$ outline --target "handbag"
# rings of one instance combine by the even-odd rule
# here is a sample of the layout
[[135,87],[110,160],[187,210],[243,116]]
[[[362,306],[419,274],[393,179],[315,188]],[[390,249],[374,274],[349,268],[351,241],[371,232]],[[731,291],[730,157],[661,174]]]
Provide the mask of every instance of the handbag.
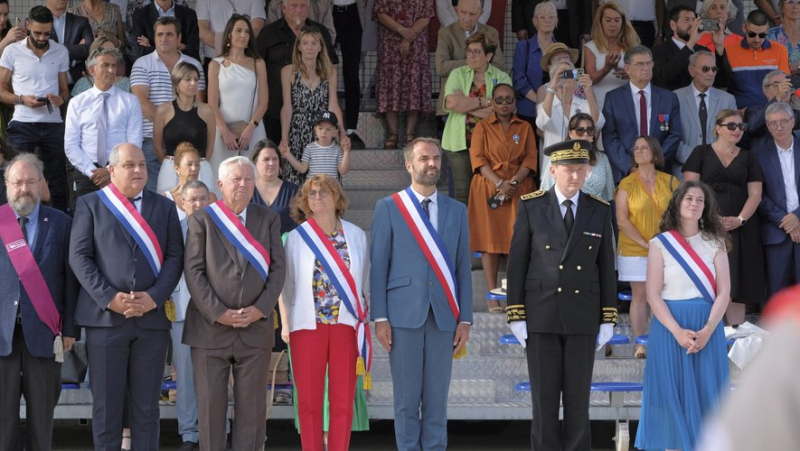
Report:
[[[232,132],[238,140],[249,122],[243,121],[234,121],[232,122],[226,123],[226,126],[230,132]],[[257,61],[254,57],[254,69],[256,82],[254,87],[253,94],[253,98],[251,104],[250,113],[248,117],[251,118],[258,88],[258,70]]]
[[61,382],[67,384],[80,384],[85,381],[88,365],[88,353],[86,347],[86,343],[82,342],[75,342],[71,350],[65,353],[61,371]]

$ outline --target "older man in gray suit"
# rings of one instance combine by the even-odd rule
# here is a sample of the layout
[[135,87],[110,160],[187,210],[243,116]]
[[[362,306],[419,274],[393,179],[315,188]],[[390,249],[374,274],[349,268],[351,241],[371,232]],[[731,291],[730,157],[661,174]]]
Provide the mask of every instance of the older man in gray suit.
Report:
[[673,172],[678,178],[682,177],[682,166],[696,146],[712,144],[717,139],[713,134],[716,115],[724,109],[736,109],[736,102],[734,97],[728,93],[712,87],[717,73],[721,68],[717,67],[715,55],[707,51],[698,51],[690,56],[688,69],[692,79],[692,84],[674,91],[678,98],[681,112],[681,137]]

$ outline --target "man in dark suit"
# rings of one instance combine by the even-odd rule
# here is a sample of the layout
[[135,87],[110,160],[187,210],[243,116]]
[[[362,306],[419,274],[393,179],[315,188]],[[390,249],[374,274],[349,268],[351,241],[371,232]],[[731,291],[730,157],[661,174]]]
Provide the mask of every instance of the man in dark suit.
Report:
[[[744,120],[748,125],[745,135],[738,145],[743,148],[754,149],[760,148],[764,141],[770,141],[772,138],[766,122],[766,109],[774,103],[782,102],[794,104],[796,96],[792,96],[796,87],[793,87],[790,75],[780,70],[775,70],[766,74],[762,82],[762,90],[767,101],[763,104],[749,106],[745,109]],[[800,129],[800,111],[794,110],[794,130]]]
[[76,323],[86,328],[93,407],[92,425],[95,450],[116,451],[120,449],[122,435],[123,401],[127,392],[130,407],[130,426],[132,434],[132,449],[154,450],[159,448],[159,399],[169,337],[170,325],[163,307],[180,279],[183,266],[183,242],[181,229],[174,203],[163,196],[144,189],[147,179],[146,161],[141,149],[132,144],[124,143],[115,146],[108,157],[111,183],[99,191],[80,197],[77,203],[70,244],[70,264],[82,287],[76,310]]
[[[590,171],[589,158],[592,143],[582,140],[572,140],[550,146],[543,151],[551,158],[550,174],[555,178],[555,186],[547,191],[538,191],[522,196],[513,233],[508,268],[508,319],[513,332],[526,347],[530,377],[533,412],[531,435],[532,450],[557,450],[574,451],[591,449],[589,411],[589,395],[595,352],[611,338],[616,320],[616,281],[610,206],[607,202],[579,191]],[[559,426],[559,405],[563,394],[564,426]]]
[[611,164],[615,183],[619,182],[631,170],[631,150],[637,137],[648,135],[657,139],[662,148],[666,170],[669,171],[680,142],[681,130],[679,103],[677,96],[672,92],[652,85],[653,63],[652,52],[646,47],[639,45],[628,50],[624,57],[625,69],[630,78],[630,82],[609,92],[604,103],[603,112],[606,122],[603,128],[603,143]]
[[[218,184],[224,199],[203,210],[195,212],[189,219],[186,241],[185,278],[191,298],[186,313],[183,342],[191,347],[197,400],[201,451],[225,449],[225,426],[228,401],[228,384],[231,371],[235,377],[234,396],[236,416],[232,432],[232,448],[236,450],[262,449],[266,438],[266,414],[268,370],[274,339],[273,312],[284,283],[285,259],[280,233],[280,217],[270,209],[250,203],[255,187],[256,168],[246,157],[232,157],[220,163]],[[260,245],[266,265],[234,238],[239,233],[238,238]],[[229,222],[230,230],[220,221],[221,216],[244,223],[246,234]]]
[[769,297],[785,287],[800,283],[800,191],[800,141],[792,133],[796,120],[792,108],[784,102],[770,104],[766,111],[766,122],[772,138],[764,141],[756,151],[764,175],[762,199],[759,208],[759,212],[762,218],[761,231],[766,260],[768,291]]
[[152,0],[150,3],[136,10],[133,16],[133,35],[137,37],[136,41],[129,44],[130,52],[128,56],[133,61],[144,55],[151,53],[155,50],[155,35],[154,26],[156,21],[160,16],[160,11],[171,11],[180,23],[180,42],[177,47],[180,52],[200,61],[200,44],[197,14],[194,10],[186,6],[176,4],[171,0]]
[[85,72],[84,62],[89,56],[89,49],[94,40],[94,36],[88,19],[71,13],[67,12],[68,0],[47,0],[46,5],[53,15],[53,33],[50,38],[65,46],[69,52],[70,66],[68,74],[68,83],[70,91],[74,84]]
[[[677,5],[669,12],[669,25],[673,35],[662,43],[653,47],[652,51],[654,63],[653,74],[653,84],[662,88],[673,91],[689,84],[692,80],[688,70],[690,56],[699,51],[710,51],[706,47],[696,44],[702,35],[701,26],[701,19],[695,15],[694,9],[683,5]],[[716,78],[716,86],[727,86],[727,77],[724,71],[726,66],[724,55],[725,49],[724,44],[725,38],[724,25],[715,32],[711,32],[715,47],[716,67],[723,71]]]
[[[0,386],[4,392],[0,399],[0,449],[7,450],[38,450],[49,450],[52,446],[53,413],[61,391],[61,365],[58,354],[54,356],[54,343],[63,340],[64,350],[68,351],[80,333],[73,320],[78,291],[78,285],[69,267],[67,257],[71,219],[60,211],[40,205],[40,182],[43,177],[43,164],[33,154],[25,153],[14,158],[8,168],[6,181],[9,203],[0,206],[0,308]],[[17,256],[12,257],[11,253],[26,253],[32,257],[25,269],[38,271],[40,278],[34,279],[29,275],[20,281]],[[20,420],[20,395],[25,397],[27,433],[23,444]],[[28,245],[20,246],[5,231],[13,229]],[[30,287],[29,283],[37,284],[37,280],[44,282],[45,287]],[[53,324],[62,337],[57,337],[53,330]]]
[[[379,200],[376,206],[371,231],[371,317],[375,323],[375,334],[382,346],[389,352],[394,394],[395,432],[398,450],[444,450],[447,446],[447,402],[453,358],[465,353],[472,320],[472,287],[468,227],[466,206],[436,191],[441,166],[441,150],[437,140],[418,138],[407,145],[404,153],[406,170],[411,174],[411,186],[397,195]],[[455,286],[438,277],[420,242],[416,238],[395,199],[404,199],[404,209],[417,211],[417,229],[433,230],[440,240],[423,240],[430,253],[444,256],[453,266],[437,264],[440,273],[451,273]]]

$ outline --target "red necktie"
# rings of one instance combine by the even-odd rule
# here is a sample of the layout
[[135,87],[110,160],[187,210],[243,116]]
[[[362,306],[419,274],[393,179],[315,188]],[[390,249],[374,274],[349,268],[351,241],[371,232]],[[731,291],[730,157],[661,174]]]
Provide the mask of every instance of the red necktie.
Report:
[[647,115],[647,104],[644,91],[640,89],[639,93],[640,97],[639,101],[640,117],[640,136],[648,136]]

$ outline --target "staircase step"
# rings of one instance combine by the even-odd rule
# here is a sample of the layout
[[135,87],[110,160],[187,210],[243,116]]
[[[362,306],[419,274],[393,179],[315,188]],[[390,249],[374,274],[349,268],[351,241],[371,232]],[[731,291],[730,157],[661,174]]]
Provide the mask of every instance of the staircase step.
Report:
[[361,150],[351,150],[350,157],[350,170],[377,169],[396,169],[405,173],[404,159],[403,150],[399,149],[365,149]]
[[407,187],[410,183],[410,176],[406,171],[402,171],[395,169],[371,169],[369,170],[350,170],[342,179],[344,188],[348,193],[351,189],[372,190],[391,190],[398,191]]

